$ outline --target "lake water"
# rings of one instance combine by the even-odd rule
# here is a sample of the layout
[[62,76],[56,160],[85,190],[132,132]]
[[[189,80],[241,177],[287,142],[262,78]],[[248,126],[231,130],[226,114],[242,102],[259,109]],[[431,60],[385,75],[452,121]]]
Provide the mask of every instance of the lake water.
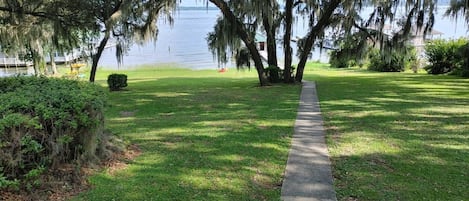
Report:
[[[133,45],[130,50],[124,58],[123,68],[132,68],[130,67],[146,64],[159,64],[172,63],[180,66],[198,69],[216,69],[218,66],[217,62],[208,49],[206,39],[208,33],[213,30],[216,19],[220,12],[216,9],[208,9],[201,8],[197,9],[182,9],[177,12],[173,26],[166,23],[158,22],[159,30],[158,39],[155,43],[151,42],[143,46]],[[446,7],[440,6],[434,27],[434,29],[444,33],[443,38],[456,38],[467,35],[467,31],[466,24],[461,20],[454,22],[447,18],[442,17]],[[117,63],[115,56],[115,50],[109,47],[104,53],[99,65],[108,68],[117,68]],[[307,30],[303,26],[303,22],[299,21],[294,28],[294,36],[304,36]],[[327,53],[323,52],[315,51],[312,59],[327,62]],[[228,64],[228,66],[233,66],[233,64]]]
[[[207,34],[211,31],[220,12],[216,9],[196,8],[187,8],[178,10],[174,17],[175,20],[172,26],[167,23],[161,22],[158,23],[159,31],[157,43],[150,42],[142,46],[136,45],[132,46],[128,52],[124,57],[123,68],[130,68],[141,65],[166,64],[171,63],[178,66],[196,69],[215,69],[219,67],[218,63],[208,49],[206,40]],[[468,35],[466,24],[462,19],[456,22],[442,17],[446,7],[440,6],[435,22],[434,29],[444,33],[443,38],[456,38]],[[103,54],[99,64],[102,67],[116,69],[118,65],[116,60],[114,48],[107,48]],[[297,36],[301,37],[305,35],[307,30],[304,26],[304,24],[299,18],[294,27],[293,37]],[[321,60],[323,63],[328,61],[326,52],[321,53],[317,49],[313,54],[312,60]],[[0,76],[13,73],[17,70],[11,67],[10,69],[0,69]],[[23,73],[27,73],[27,69],[19,69]],[[280,43],[278,52],[282,52]],[[235,64],[227,64],[228,68]]]
[[[123,68],[130,68],[141,65],[150,64],[166,64],[170,63],[178,66],[196,69],[216,69],[220,66],[217,61],[208,49],[206,38],[208,33],[212,31],[217,18],[220,14],[219,10],[215,8],[205,9],[207,8],[186,8],[178,11],[174,17],[175,19],[173,26],[163,22],[158,22],[159,32],[156,43],[150,42],[144,45],[133,45],[123,59]],[[103,53],[99,66],[106,68],[117,68],[118,64],[115,55],[115,48],[108,48]],[[303,21],[297,22],[293,32],[293,36],[304,36],[306,32]],[[321,52],[318,50],[314,52],[312,59],[327,62],[328,60],[326,52]],[[282,44],[278,43],[278,53],[283,52],[282,48]],[[222,64],[226,67],[234,67],[234,63]],[[295,50],[295,44],[291,44]],[[294,58],[294,62],[298,61]]]
[[[158,22],[159,33],[156,43],[151,42],[142,46],[136,45],[132,46],[128,52],[124,57],[123,64],[124,67],[130,67],[145,64],[158,64],[173,63],[180,66],[198,69],[209,68],[216,68],[217,64],[209,50],[205,39],[208,33],[212,30],[218,15],[220,11],[213,9],[186,9],[177,11],[176,15],[174,16],[175,20],[172,26],[164,22]],[[114,48],[107,48],[103,54],[99,65],[105,67],[115,68],[117,65]]]

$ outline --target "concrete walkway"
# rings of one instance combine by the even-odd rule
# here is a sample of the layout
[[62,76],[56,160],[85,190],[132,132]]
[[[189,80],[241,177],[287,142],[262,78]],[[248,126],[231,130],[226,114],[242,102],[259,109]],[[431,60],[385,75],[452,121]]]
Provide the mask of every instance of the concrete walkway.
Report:
[[293,136],[291,149],[288,158],[285,175],[281,191],[281,199],[287,201],[335,201],[337,200],[332,181],[332,176],[329,155],[325,142],[325,134],[315,84],[308,82],[304,82],[301,94],[297,118],[295,124],[295,132]]

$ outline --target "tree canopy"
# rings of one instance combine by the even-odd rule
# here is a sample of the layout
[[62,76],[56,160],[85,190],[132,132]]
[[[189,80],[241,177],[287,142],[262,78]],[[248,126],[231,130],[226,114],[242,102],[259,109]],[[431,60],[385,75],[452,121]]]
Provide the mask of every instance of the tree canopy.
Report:
[[[283,42],[284,52],[284,82],[292,82],[293,78],[298,82],[302,81],[305,64],[312,49],[323,44],[326,39],[332,38],[338,41],[349,38],[362,41],[369,40],[376,44],[384,55],[402,47],[413,30],[431,31],[435,20],[434,13],[438,4],[433,0],[400,0],[392,1],[358,0],[353,1],[337,0],[283,0],[261,1],[203,0],[207,3],[211,3],[219,8],[223,15],[208,38],[211,50],[222,62],[226,61],[226,51],[239,52],[239,48],[243,47],[247,49],[257,71],[261,85],[268,85],[269,83],[261,57],[256,46],[255,36],[258,31],[267,35],[268,66],[278,66],[276,48],[277,41]],[[66,50],[91,42],[97,43],[93,52],[93,62],[89,81],[94,81],[98,61],[107,42],[112,38],[117,42],[117,57],[121,61],[123,52],[132,44],[155,40],[158,32],[156,24],[158,17],[164,16],[172,22],[171,14],[181,0],[33,0],[29,1],[15,0],[0,0],[0,45],[2,51],[25,51],[39,66],[45,51],[52,49]],[[292,25],[297,18],[303,18],[307,24],[308,33],[297,42],[299,61],[296,65],[296,75],[292,76],[293,71],[291,43],[292,37]],[[468,0],[452,0],[446,15],[456,18],[461,16],[469,23]],[[400,25],[400,30],[390,34],[382,31],[387,23]],[[363,16],[361,12],[367,9],[373,10],[369,16]]]
[[9,0],[7,1],[0,1],[0,22],[2,25],[0,28],[0,49],[5,52],[20,52],[33,61],[36,73],[39,73],[39,65],[43,65],[43,59],[45,52],[51,49],[68,50],[76,47],[92,33],[91,30],[97,28],[92,19],[84,12],[72,12],[87,8],[82,4],[77,4],[77,0],[65,1],[52,0],[46,1],[27,1]]
[[52,41],[54,46],[58,48],[79,46],[78,41],[84,41],[88,43],[99,40],[99,44],[93,52],[93,62],[89,81],[94,82],[98,62],[106,44],[111,37],[117,41],[117,56],[120,60],[128,45],[137,42],[145,42],[156,38],[157,34],[156,21],[162,14],[171,19],[170,14],[179,1],[175,0],[54,0],[34,0],[30,1],[12,0],[1,0],[0,5],[0,22],[4,25],[0,30],[1,48],[14,46],[16,50],[26,46],[31,48],[41,56],[43,49],[39,48]]
[[450,3],[450,5],[445,14],[446,15],[452,17],[456,20],[460,18],[461,16],[465,20],[468,26],[469,26],[469,1],[467,0],[451,0]]
[[[333,37],[336,41],[340,39],[349,38],[358,32],[363,32],[361,40],[371,40],[378,44],[382,53],[386,55],[390,52],[404,47],[405,41],[409,39],[412,30],[422,30],[426,33],[431,30],[435,21],[434,13],[437,6],[436,1],[426,0],[408,0],[386,1],[364,0],[349,1],[341,0],[295,1],[290,0],[280,1],[255,1],[208,0],[222,11],[224,18],[224,23],[231,23],[236,29],[236,34],[244,43],[249,50],[258,70],[260,85],[268,84],[264,77],[264,68],[254,43],[253,37],[258,29],[254,25],[259,24],[264,25],[265,31],[269,35],[268,25],[262,24],[264,20],[273,24],[274,20],[280,20],[283,28],[283,37],[279,37],[279,32],[275,30],[275,39],[283,38],[285,58],[285,72],[290,74],[292,53],[290,49],[291,37],[291,25],[296,18],[304,18],[307,23],[308,31],[306,35],[298,41],[299,60],[296,71],[295,80],[301,83],[306,62],[311,51],[316,45],[320,45],[327,39]],[[393,33],[385,33],[384,28],[387,23],[397,23],[401,24],[400,30]],[[360,13],[366,9],[372,9],[371,15],[364,17]],[[462,8],[467,8],[467,1],[456,1],[463,4]],[[276,40],[268,41],[266,43],[274,43]],[[274,14],[277,10],[281,14]],[[216,52],[224,52],[220,50]]]

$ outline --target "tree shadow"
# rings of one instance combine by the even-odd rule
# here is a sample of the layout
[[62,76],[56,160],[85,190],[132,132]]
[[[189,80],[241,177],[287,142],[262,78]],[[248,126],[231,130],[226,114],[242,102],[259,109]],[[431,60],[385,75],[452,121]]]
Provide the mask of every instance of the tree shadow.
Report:
[[409,74],[371,74],[367,72],[354,72],[354,75],[345,75],[341,77],[315,75],[314,78],[317,82],[319,97],[328,134],[328,143],[332,152],[333,171],[339,199],[381,200],[463,200],[469,197],[467,190],[469,178],[466,170],[469,169],[469,137],[467,133],[469,127],[469,80],[446,76],[413,75]]
[[[93,190],[77,198],[93,200],[257,200],[271,200],[280,198],[280,187],[293,131],[293,125],[298,105],[300,86],[289,85],[268,87],[257,87],[255,80],[251,82],[244,79],[214,78],[164,78],[156,80],[138,80],[129,85],[128,90],[110,94],[110,105],[107,112],[107,127],[114,133],[139,146],[144,152],[128,168],[113,175],[104,173],[94,176],[91,180],[94,186]],[[123,116],[121,111],[130,111],[132,115]]]

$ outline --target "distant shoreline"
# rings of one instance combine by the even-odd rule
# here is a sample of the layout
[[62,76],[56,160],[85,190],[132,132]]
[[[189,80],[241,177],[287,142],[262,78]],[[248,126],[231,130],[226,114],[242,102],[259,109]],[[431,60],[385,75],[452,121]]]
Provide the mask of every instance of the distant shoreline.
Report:
[[175,9],[177,10],[218,10],[218,8],[213,6],[182,6],[184,7],[179,7]]

